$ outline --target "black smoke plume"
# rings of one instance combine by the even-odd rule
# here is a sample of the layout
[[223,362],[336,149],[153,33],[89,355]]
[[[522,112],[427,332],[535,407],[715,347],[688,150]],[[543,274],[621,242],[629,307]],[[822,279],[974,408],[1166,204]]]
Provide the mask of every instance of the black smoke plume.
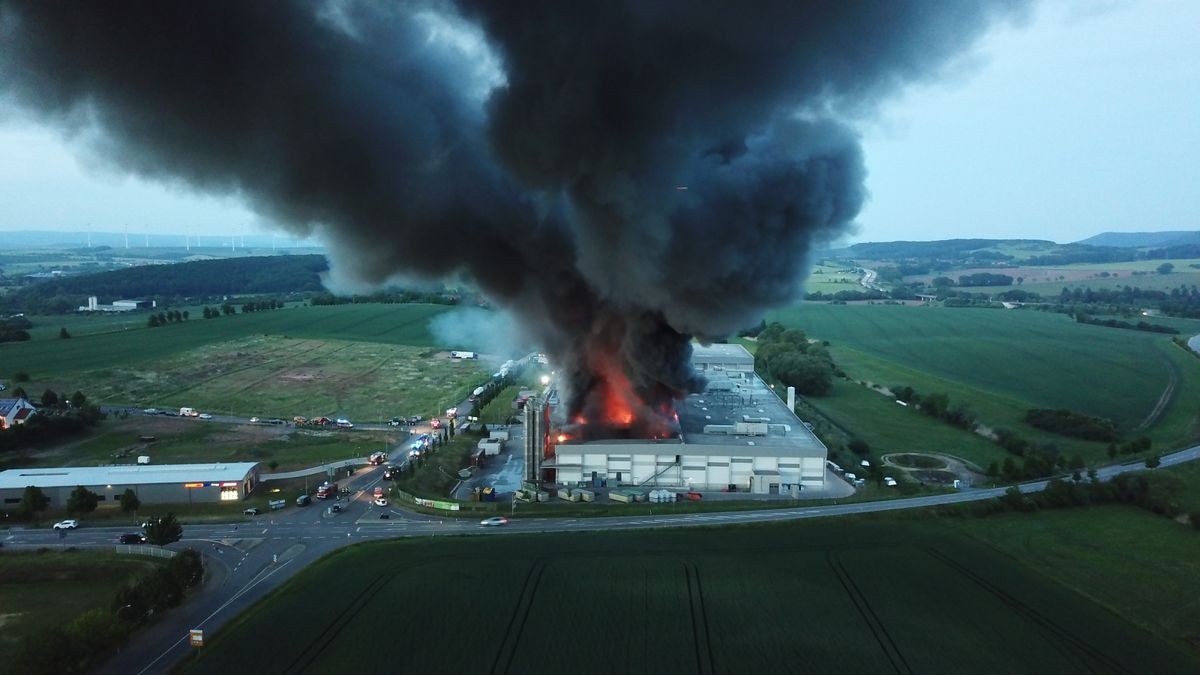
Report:
[[715,338],[757,321],[766,309],[794,300],[811,246],[840,234],[864,203],[864,165],[851,121],[903,83],[931,75],[974,40],[995,17],[1014,13],[1012,2],[658,2],[653,0],[369,3],[333,0],[317,3],[127,1],[118,3],[0,0],[0,96],[61,130],[119,169],[204,192],[238,195],[273,222],[328,238],[334,274],[342,281],[379,284],[398,274],[432,278],[463,272],[512,312],[571,375],[571,411],[581,414],[606,379],[594,356],[615,361],[637,394],[652,407],[701,385],[689,365],[689,336]]

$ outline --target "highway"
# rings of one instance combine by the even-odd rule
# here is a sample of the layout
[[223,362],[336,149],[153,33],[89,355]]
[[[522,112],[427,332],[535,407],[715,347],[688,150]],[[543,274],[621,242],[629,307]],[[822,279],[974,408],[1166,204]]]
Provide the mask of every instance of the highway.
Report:
[[[518,518],[501,527],[481,527],[476,518],[455,519],[415,514],[392,507],[380,508],[369,503],[373,489],[382,482],[382,470],[373,467],[342,483],[353,490],[344,500],[342,513],[330,514],[321,500],[306,508],[290,508],[279,514],[265,513],[248,522],[232,524],[189,524],[184,527],[184,539],[169,548],[194,547],[203,552],[210,577],[202,589],[181,607],[173,610],[135,636],[134,640],[97,672],[106,673],[165,673],[188,653],[187,630],[200,627],[209,636],[231,619],[312,562],[343,546],[370,540],[453,535],[506,536],[521,534],[706,526],[789,521],[973,502],[1001,496],[1007,488],[971,489],[953,493],[879,501],[819,505],[751,511],[584,518]],[[24,547],[55,546],[113,546],[121,533],[132,531],[130,527],[86,527],[72,531],[63,540],[51,529],[9,531],[0,537],[5,546]],[[1161,457],[1162,468],[1200,459],[1200,445]],[[1142,462],[1111,465],[1097,470],[1101,481],[1125,472],[1145,469]],[[1026,493],[1044,490],[1046,479],[1018,485]]]

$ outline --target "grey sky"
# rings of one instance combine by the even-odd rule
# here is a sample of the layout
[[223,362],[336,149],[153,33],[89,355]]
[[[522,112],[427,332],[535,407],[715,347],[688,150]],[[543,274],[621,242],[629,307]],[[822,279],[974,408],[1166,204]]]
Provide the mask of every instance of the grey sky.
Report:
[[[1200,2],[1189,0],[1144,0],[1130,3],[1054,1],[1041,5],[1024,26],[999,26],[943,80],[915,87],[888,103],[877,118],[861,122],[871,198],[860,217],[856,240],[929,239],[977,236],[1077,240],[1105,230],[1200,229],[1200,48],[1195,37],[1200,23]],[[52,131],[9,114],[0,118],[0,229],[85,229],[139,232],[237,233],[265,230],[235,196],[199,196],[181,189],[111,173],[100,160],[81,155]]]

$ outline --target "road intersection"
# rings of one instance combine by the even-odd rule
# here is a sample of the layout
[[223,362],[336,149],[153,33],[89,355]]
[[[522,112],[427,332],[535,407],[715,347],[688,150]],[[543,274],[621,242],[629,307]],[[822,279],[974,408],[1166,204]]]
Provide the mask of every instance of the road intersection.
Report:
[[[201,628],[209,635],[308,565],[341,547],[366,541],[455,535],[490,536],[707,526],[790,521],[974,502],[1002,496],[1007,488],[970,489],[952,493],[878,501],[815,505],[750,511],[574,518],[516,518],[505,527],[481,527],[477,518],[457,518],[421,515],[390,507],[381,509],[370,503],[371,489],[381,481],[382,472],[377,468],[361,471],[346,484],[353,490],[343,501],[344,511],[333,515],[318,506],[292,510],[280,515],[264,514],[249,522],[185,525],[184,539],[169,548],[195,547],[203,552],[210,576],[202,589],[182,607],[173,610],[143,630],[98,673],[155,673],[168,671],[191,650],[185,638],[189,629]],[[0,536],[3,545],[17,547],[70,546],[87,547],[114,546],[118,536],[129,528],[115,527],[86,527],[70,532],[64,541],[53,530],[11,530]],[[1200,445],[1161,457],[1162,468],[1200,459]],[[1139,462],[1102,467],[1096,472],[1102,481],[1122,473],[1145,469]],[[1026,493],[1044,490],[1047,479],[1018,485]]]

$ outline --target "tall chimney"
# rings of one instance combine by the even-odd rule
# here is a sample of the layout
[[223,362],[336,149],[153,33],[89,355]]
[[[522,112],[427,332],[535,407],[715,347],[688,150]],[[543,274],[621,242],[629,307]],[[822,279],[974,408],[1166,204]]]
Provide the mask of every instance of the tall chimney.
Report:
[[795,408],[795,387],[790,385],[787,389],[787,403],[789,410],[794,412]]

